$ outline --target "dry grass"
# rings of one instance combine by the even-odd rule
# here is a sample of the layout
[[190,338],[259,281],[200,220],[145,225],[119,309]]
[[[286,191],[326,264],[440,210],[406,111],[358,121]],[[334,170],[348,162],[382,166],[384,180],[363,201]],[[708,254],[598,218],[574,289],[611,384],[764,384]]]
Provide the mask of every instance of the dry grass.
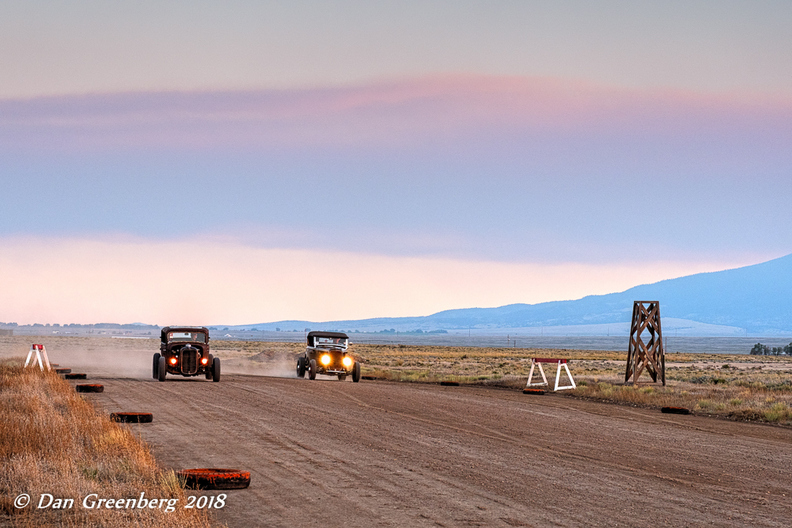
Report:
[[[107,416],[101,415],[66,382],[53,373],[43,373],[35,369],[22,369],[7,362],[0,365],[0,408],[3,418],[0,422],[0,521],[5,517],[12,526],[24,527],[61,526],[152,527],[173,526],[197,528],[213,526],[205,511],[181,508],[185,503],[185,493],[172,472],[159,469],[147,447],[132,429],[111,422]],[[101,498],[138,498],[142,491],[147,498],[179,499],[174,512],[167,512],[163,509],[83,509],[81,499],[94,492]],[[66,510],[36,509],[37,500],[43,492],[58,498],[74,498],[74,507]],[[20,510],[13,507],[14,497],[27,492],[33,499],[31,505]]]

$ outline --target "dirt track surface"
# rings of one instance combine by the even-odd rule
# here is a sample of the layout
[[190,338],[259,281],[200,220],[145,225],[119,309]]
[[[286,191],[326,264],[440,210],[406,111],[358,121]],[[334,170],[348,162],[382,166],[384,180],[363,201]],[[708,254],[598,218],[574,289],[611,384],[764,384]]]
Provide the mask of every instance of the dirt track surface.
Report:
[[99,378],[92,382],[105,384],[105,393],[84,396],[109,411],[154,412],[154,423],[128,425],[149,441],[159,462],[175,469],[206,467],[236,468],[251,472],[249,489],[229,492],[228,506],[217,517],[231,527],[273,526],[450,526],[792,526],[792,430],[689,416],[664,415],[660,412],[581,401],[559,395],[529,396],[517,391],[368,381],[306,380],[231,375],[216,384],[197,378],[171,378],[166,381]]

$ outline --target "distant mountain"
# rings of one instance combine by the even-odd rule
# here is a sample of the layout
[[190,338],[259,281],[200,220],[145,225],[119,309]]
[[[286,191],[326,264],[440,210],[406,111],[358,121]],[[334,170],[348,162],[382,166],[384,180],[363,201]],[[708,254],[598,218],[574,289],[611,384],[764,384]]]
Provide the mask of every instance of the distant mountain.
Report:
[[763,263],[724,271],[697,274],[634,287],[623,292],[589,296],[577,300],[548,302],[536,304],[515,304],[494,308],[474,308],[446,310],[427,316],[319,322],[287,321],[228,327],[232,329],[287,330],[322,329],[336,329],[368,331],[380,331],[393,328],[398,331],[480,329],[541,327],[564,327],[582,325],[603,325],[630,322],[633,300],[655,300],[660,302],[662,317],[743,330],[753,335],[768,335],[792,332],[792,254]]

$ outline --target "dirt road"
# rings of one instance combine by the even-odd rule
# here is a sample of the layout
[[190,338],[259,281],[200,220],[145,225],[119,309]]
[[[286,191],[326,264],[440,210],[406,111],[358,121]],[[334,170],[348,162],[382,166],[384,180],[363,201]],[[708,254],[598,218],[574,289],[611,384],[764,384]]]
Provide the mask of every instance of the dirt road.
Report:
[[150,442],[159,461],[172,468],[227,467],[251,471],[250,489],[230,492],[228,504],[217,516],[231,527],[254,526],[703,526],[791,526],[792,518],[792,430],[723,421],[579,401],[558,395],[532,396],[508,390],[364,381],[358,384],[328,379],[308,380],[229,375],[219,384],[196,378],[167,380],[93,379],[105,385],[105,393],[87,396],[108,411],[153,411],[154,423],[131,426]]

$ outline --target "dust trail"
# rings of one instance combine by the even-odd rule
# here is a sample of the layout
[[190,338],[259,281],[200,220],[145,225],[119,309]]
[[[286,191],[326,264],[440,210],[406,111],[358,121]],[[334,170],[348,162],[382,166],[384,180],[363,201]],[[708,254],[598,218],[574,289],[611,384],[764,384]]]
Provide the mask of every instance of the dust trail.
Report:
[[143,343],[138,342],[131,346],[126,343],[115,343],[122,340],[112,340],[113,342],[96,346],[91,346],[81,349],[66,349],[54,350],[50,357],[55,357],[62,366],[71,368],[73,372],[81,372],[86,373],[90,376],[143,379],[152,377],[152,358],[154,353],[158,351],[158,341],[148,340]]
[[[159,351],[160,339],[123,339],[107,337],[47,336],[1,336],[0,341],[0,358],[24,358],[33,342],[45,345],[51,362],[78,373],[86,373],[89,377],[152,379],[152,356]],[[304,350],[304,345],[296,343],[210,341],[211,352],[221,360],[221,370],[223,374],[238,374],[292,378],[296,377],[296,356]]]
[[89,377],[115,377],[140,379],[151,378],[153,354],[159,350],[159,340],[147,339],[134,340],[91,337],[14,336],[6,339],[0,345],[0,356],[12,355],[25,357],[31,343],[44,344],[51,362],[58,364],[63,368],[69,368],[75,373],[86,373]]
[[296,378],[296,357],[290,353],[267,351],[266,350],[249,358],[234,359],[222,363],[222,372],[230,374],[239,374],[288,378]]

